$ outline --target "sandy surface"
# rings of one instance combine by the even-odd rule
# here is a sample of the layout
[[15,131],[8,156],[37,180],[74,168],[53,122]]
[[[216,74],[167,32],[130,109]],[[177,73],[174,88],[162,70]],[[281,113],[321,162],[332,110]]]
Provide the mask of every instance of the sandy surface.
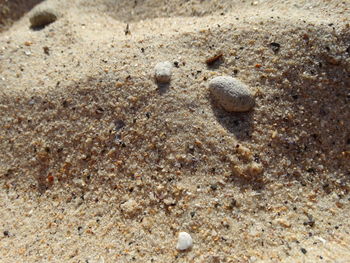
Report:
[[[342,1],[192,1],[176,0],[172,1],[50,0],[44,3],[60,13],[59,19],[41,30],[30,30],[29,12],[0,34],[0,262],[336,262],[350,262],[350,196],[349,192],[350,156],[350,1]],[[256,105],[253,111],[246,113],[226,113],[212,99],[208,90],[208,80],[219,75],[233,75],[249,86],[255,95]],[[153,81],[154,65],[162,61],[174,62],[172,81],[169,85],[159,86]],[[190,251],[179,252],[175,250],[177,235],[181,230],[191,234],[195,245]],[[205,64],[206,59],[222,53],[222,59],[210,67]],[[128,22],[130,34],[124,34]]]

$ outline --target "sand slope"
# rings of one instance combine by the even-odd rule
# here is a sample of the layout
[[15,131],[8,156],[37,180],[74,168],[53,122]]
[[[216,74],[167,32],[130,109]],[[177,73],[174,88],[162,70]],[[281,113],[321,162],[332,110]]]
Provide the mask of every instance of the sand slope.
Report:
[[[60,19],[39,31],[29,29],[29,13],[0,35],[0,139],[0,203],[2,236],[0,240],[1,262],[347,262],[349,242],[350,108],[350,42],[347,1],[315,2],[311,4],[306,1],[169,1],[107,1],[46,1],[42,5],[50,5],[61,13]],[[221,75],[235,76],[252,88],[258,102],[253,112],[236,114],[226,113],[210,97],[207,85],[210,78]],[[167,60],[175,63],[172,80],[169,86],[157,86],[153,78],[153,67],[158,62]],[[178,231],[188,231],[195,241],[192,251],[179,253],[174,249]],[[223,54],[223,59],[209,68],[204,61],[217,54]],[[124,34],[128,22],[131,34]]]

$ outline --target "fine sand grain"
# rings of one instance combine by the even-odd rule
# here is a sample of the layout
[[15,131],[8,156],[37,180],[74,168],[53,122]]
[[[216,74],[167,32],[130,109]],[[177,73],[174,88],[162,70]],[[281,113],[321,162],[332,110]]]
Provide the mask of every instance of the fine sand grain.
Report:
[[[2,27],[0,35],[0,262],[209,262],[350,262],[350,196],[349,191],[350,159],[350,4],[348,0],[317,1],[297,0],[235,1],[96,0],[49,0],[40,4],[61,14],[56,21],[41,28],[30,28],[31,7],[17,1],[21,16],[8,13],[0,19],[0,23],[13,26]],[[250,112],[228,113],[209,95],[209,80],[218,76],[232,76],[248,86],[255,99],[255,106]],[[158,84],[153,76],[156,63],[168,61],[173,64],[170,83]],[[180,251],[176,249],[179,232],[187,232],[194,242],[190,250]],[[6,1],[0,1],[0,7],[12,8]]]

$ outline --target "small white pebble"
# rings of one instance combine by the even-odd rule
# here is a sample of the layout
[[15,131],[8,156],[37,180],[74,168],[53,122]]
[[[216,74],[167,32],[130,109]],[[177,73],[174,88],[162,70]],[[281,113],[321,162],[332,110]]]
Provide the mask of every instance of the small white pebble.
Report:
[[255,105],[255,101],[253,96],[249,90],[247,86],[237,79],[229,76],[219,76],[221,77],[216,77],[209,81],[209,89],[212,95],[225,110],[231,112],[242,112],[249,111]]
[[170,82],[172,71],[172,65],[170,62],[166,61],[167,62],[161,62],[156,65],[154,69],[155,73],[155,77],[157,81],[158,82],[162,83],[166,83]]
[[314,238],[319,240],[324,244],[326,244],[327,241],[321,237],[316,237]]
[[193,246],[193,242],[192,237],[186,232],[180,232],[178,237],[178,241],[176,247],[177,250],[186,250]]

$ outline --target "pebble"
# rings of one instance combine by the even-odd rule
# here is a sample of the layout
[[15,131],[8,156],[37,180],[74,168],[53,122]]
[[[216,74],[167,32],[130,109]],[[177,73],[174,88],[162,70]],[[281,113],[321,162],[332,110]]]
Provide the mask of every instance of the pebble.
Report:
[[182,250],[180,251],[186,250],[192,247],[193,243],[192,237],[186,232],[180,232],[178,237],[178,241],[176,247],[177,250]]
[[171,77],[172,73],[172,63],[171,63],[167,61],[165,62],[161,62],[157,64],[156,65],[154,69],[155,73],[155,77],[157,81],[158,82],[162,83],[166,83],[170,82]]
[[138,204],[135,200],[131,199],[125,202],[126,203],[121,204],[121,208],[125,215],[129,216],[133,216],[137,214],[140,208]]
[[225,110],[229,112],[245,112],[250,110],[254,107],[255,103],[254,98],[252,94],[249,90],[247,86],[237,79],[229,76],[219,76],[221,77],[216,77],[209,81],[209,89],[212,95]]
[[50,8],[44,7],[39,7],[35,9],[30,17],[30,21],[32,29],[33,28],[41,28],[46,26],[56,21],[58,16],[57,12],[54,10]]

